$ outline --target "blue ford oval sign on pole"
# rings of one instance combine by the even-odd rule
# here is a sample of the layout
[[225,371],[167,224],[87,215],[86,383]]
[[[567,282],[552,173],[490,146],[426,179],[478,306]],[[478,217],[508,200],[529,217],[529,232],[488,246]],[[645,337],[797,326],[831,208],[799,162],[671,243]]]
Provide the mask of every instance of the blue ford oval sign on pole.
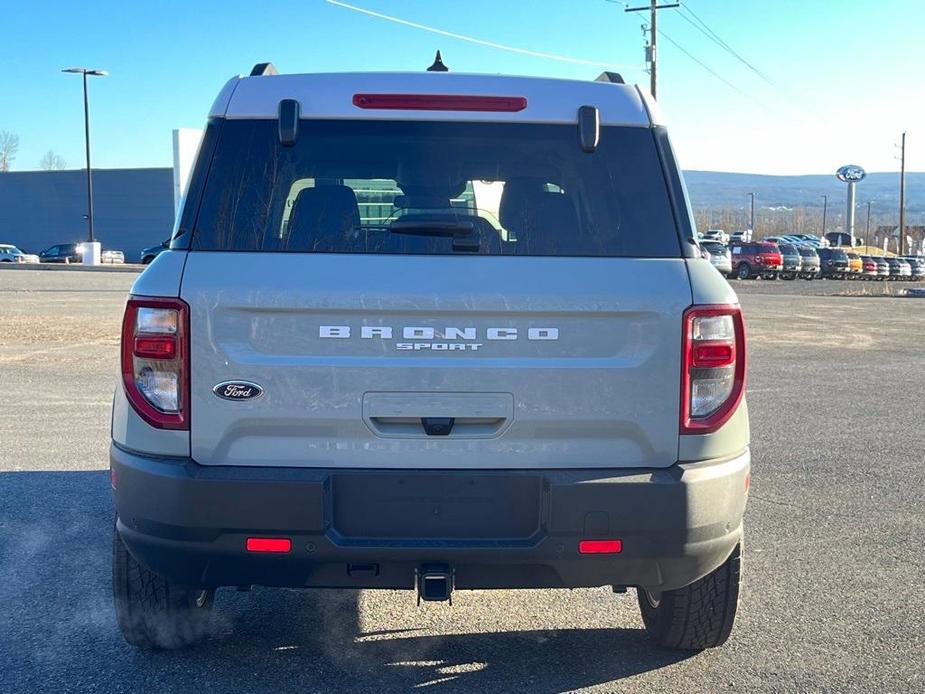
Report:
[[[845,231],[849,235],[851,246],[855,246],[855,236],[854,232],[855,224],[855,185],[866,177],[866,173],[864,169],[857,165],[849,164],[839,168],[836,173],[836,177],[841,181],[847,184],[847,202]],[[869,241],[865,238],[865,242]]]

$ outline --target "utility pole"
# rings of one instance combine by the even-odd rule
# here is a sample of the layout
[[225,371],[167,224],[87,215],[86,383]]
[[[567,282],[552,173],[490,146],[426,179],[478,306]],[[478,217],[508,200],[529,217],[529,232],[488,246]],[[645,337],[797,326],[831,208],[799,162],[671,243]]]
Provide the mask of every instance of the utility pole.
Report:
[[823,214],[822,227],[822,232],[821,237],[825,239],[826,227],[827,205],[827,201],[828,195],[824,194],[822,195],[824,202]]
[[866,231],[865,236],[865,245],[870,246],[870,230],[871,208],[871,201],[867,201]]
[[[661,9],[675,8],[680,7],[680,3],[658,5],[656,0],[650,0],[650,4],[645,6],[626,8],[624,12],[636,12],[650,10],[650,21],[648,29],[649,35],[649,42],[646,48],[646,61],[649,65],[650,81],[650,91],[654,99],[657,98],[657,56],[656,52],[657,42],[657,11]],[[646,31],[645,24],[642,29]]]
[[904,203],[905,193],[905,152],[906,132],[903,131],[901,141],[901,154],[900,158],[901,164],[900,184],[899,205],[899,236],[898,255],[902,256],[904,252],[905,228],[904,220],[905,214],[905,207]]

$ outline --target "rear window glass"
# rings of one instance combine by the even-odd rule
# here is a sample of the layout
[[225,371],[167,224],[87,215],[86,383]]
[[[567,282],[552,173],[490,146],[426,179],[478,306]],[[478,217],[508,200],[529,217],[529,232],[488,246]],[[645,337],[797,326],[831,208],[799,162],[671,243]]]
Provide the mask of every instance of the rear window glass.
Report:
[[595,153],[581,152],[575,125],[350,121],[301,121],[296,145],[280,146],[276,120],[231,120],[224,123],[208,176],[191,244],[192,250],[347,253],[680,257],[681,251],[665,180],[652,132],[643,128],[603,127]]
[[806,257],[815,257],[819,254],[813,249],[808,247],[800,247],[799,250],[800,255]]
[[832,253],[832,258],[838,260],[848,260],[848,256],[846,252],[841,250],[833,250]]
[[784,244],[779,246],[781,253],[788,255],[797,255],[797,250],[795,246],[788,244]]

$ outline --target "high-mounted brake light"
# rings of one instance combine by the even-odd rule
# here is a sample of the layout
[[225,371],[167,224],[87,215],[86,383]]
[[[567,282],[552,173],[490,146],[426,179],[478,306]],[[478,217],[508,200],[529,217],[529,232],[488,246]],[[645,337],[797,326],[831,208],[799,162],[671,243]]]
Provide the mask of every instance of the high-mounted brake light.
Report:
[[684,313],[682,340],[681,406],[680,434],[703,434],[715,431],[728,421],[739,405],[744,394],[746,365],[745,328],[740,307],[733,305],[692,306]]
[[189,428],[189,354],[188,305],[178,298],[133,297],[127,301],[122,329],[121,363],[124,388],[127,398],[135,411],[149,424],[157,428],[185,430]]
[[353,105],[362,109],[406,110],[517,112],[524,110],[527,105],[527,99],[523,97],[499,96],[406,94],[368,94],[358,93],[353,96]]

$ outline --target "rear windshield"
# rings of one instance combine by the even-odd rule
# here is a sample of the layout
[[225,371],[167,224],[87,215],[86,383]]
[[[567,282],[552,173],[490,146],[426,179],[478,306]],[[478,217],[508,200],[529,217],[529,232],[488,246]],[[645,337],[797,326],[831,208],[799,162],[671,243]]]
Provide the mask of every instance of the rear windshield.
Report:
[[780,250],[782,254],[789,255],[797,255],[797,250],[795,246],[788,244],[780,245]]
[[817,257],[817,253],[814,249],[807,247],[800,247],[799,250],[800,255],[804,257]]
[[832,258],[836,260],[848,260],[848,256],[846,252],[842,250],[832,250]]
[[531,256],[592,256],[680,257],[681,251],[665,179],[652,132],[643,128],[602,127],[596,152],[582,153],[575,125],[368,121],[301,121],[296,145],[280,146],[276,120],[233,120],[224,122],[206,183],[191,245],[192,250],[345,253],[526,255]]

